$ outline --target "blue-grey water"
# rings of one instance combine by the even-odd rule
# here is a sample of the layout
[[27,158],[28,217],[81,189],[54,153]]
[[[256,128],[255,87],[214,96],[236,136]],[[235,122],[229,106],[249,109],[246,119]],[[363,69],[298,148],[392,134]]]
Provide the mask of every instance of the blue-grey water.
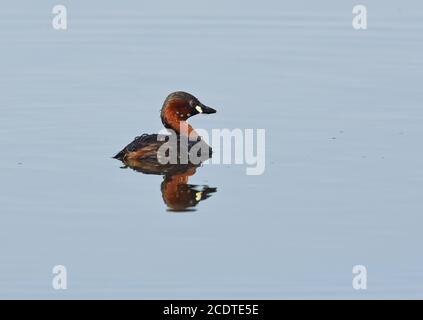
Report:
[[[419,1],[220,1],[98,1],[3,1],[0,10],[0,298],[423,298],[423,257],[421,252],[423,216],[423,105],[423,4]],[[263,175],[247,176],[243,165],[203,165],[188,182],[218,189],[191,212],[168,212],[160,189],[163,177],[121,169],[122,163],[110,158],[137,134],[158,132],[162,127],[158,113],[167,94],[176,90],[186,90],[218,110],[217,114],[196,116],[190,123],[199,128],[262,128],[266,130],[266,169]],[[364,3],[368,10],[368,30],[352,29],[352,7]],[[59,3],[67,6],[68,30],[54,30],[52,8]],[[52,267],[61,264],[67,267],[67,290],[54,290]],[[367,290],[353,290],[353,265],[364,265],[367,269]]]

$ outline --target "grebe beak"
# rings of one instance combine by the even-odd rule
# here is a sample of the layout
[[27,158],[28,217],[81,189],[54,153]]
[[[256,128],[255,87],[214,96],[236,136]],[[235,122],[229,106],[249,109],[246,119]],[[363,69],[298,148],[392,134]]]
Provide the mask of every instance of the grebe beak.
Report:
[[216,112],[216,110],[210,107],[206,106],[202,104],[201,105],[197,105],[195,109],[200,113],[209,114],[217,113]]

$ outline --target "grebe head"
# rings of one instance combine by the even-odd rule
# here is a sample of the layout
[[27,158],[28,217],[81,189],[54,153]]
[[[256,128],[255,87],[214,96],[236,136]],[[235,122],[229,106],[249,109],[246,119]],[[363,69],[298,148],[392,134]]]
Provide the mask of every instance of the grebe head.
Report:
[[[188,93],[180,91],[176,91],[168,95],[164,102],[163,106],[161,110],[161,119],[163,124],[166,128],[170,128],[174,130],[178,133],[182,133],[180,131],[181,123],[185,123],[187,119],[193,116],[201,113],[208,114],[216,113],[216,110],[203,104],[194,96]],[[188,125],[188,134],[193,131],[192,127]]]

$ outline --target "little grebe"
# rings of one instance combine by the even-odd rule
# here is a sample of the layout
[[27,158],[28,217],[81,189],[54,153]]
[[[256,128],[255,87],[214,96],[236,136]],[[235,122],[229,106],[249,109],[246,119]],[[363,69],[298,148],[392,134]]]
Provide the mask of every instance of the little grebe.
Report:
[[[189,118],[200,113],[209,114],[216,113],[215,109],[208,107],[203,104],[194,96],[185,92],[179,91],[170,94],[165,100],[161,110],[161,119],[164,126],[169,129],[172,129],[177,136],[178,142],[181,136],[189,137],[188,144],[188,150],[194,145],[201,140],[196,131],[185,121]],[[113,157],[118,159],[129,165],[134,162],[144,161],[157,163],[157,151],[166,142],[159,138],[159,134],[143,134],[135,139],[122,150]]]

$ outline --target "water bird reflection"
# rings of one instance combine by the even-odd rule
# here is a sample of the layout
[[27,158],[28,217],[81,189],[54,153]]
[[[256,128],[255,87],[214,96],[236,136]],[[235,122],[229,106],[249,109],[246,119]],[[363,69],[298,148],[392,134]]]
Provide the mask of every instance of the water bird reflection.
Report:
[[[164,178],[161,184],[161,190],[164,201],[170,211],[193,211],[195,206],[200,202],[210,197],[217,189],[202,185],[189,184],[188,179],[195,174],[198,167],[212,155],[212,150],[186,121],[190,117],[199,114],[211,114],[217,111],[205,105],[192,95],[185,92],[179,91],[170,94],[165,100],[161,110],[161,119],[164,127],[174,132],[170,135],[165,135],[163,140],[163,135],[153,134],[144,134],[136,138],[113,157],[125,163],[123,168],[131,168],[141,173],[148,174],[162,175]],[[167,164],[160,160],[168,155],[161,151],[163,146],[169,147],[167,153],[176,155],[173,161]],[[188,144],[186,149],[181,149],[181,142]],[[199,161],[190,161],[195,158]],[[189,161],[183,161],[186,157]],[[173,139],[173,144],[169,143]]]
[[217,188],[204,185],[189,184],[189,178],[195,175],[197,168],[201,165],[194,165],[190,164],[162,165],[156,162],[132,160],[133,161],[122,161],[125,165],[121,168],[130,168],[141,173],[146,174],[163,175],[163,180],[160,186],[163,200],[168,208],[168,211],[175,212],[180,212],[195,211],[195,208],[200,202],[205,200],[218,190]]

